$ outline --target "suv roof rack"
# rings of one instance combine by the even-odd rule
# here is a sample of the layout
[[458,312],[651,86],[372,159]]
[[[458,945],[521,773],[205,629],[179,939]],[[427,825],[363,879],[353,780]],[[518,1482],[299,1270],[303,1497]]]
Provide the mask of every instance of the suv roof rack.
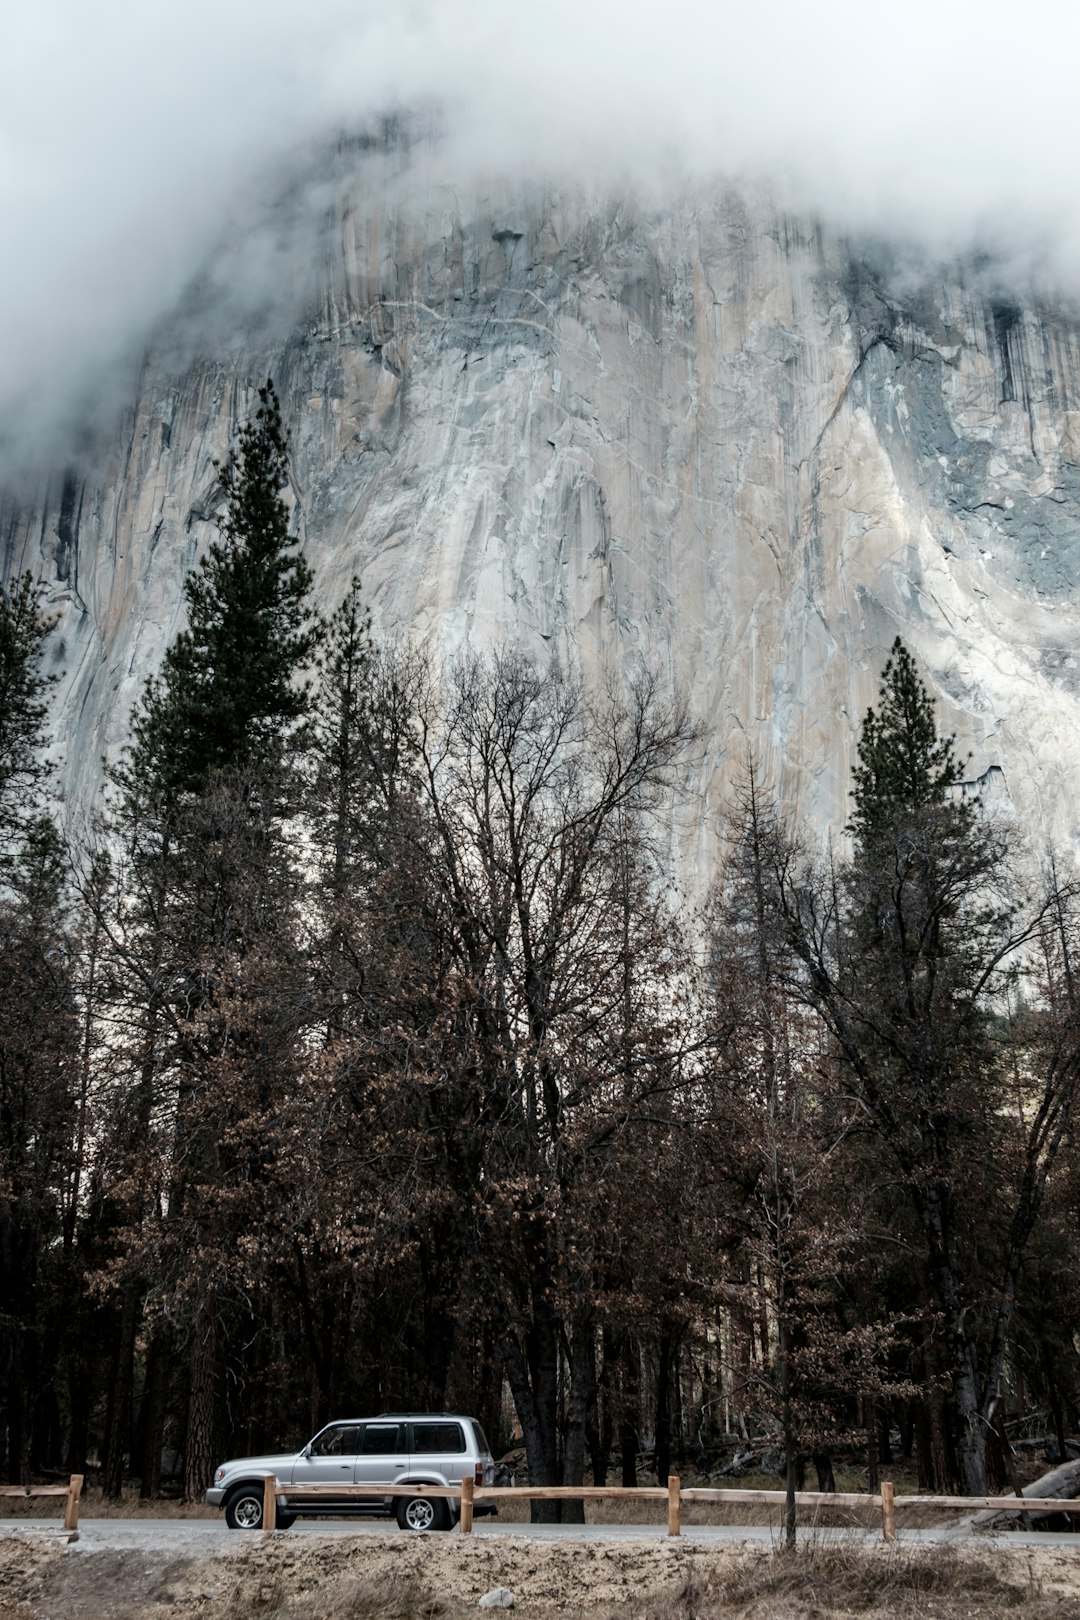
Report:
[[433,1419],[451,1419],[460,1420],[460,1414],[447,1412],[393,1411],[379,1413],[378,1418]]

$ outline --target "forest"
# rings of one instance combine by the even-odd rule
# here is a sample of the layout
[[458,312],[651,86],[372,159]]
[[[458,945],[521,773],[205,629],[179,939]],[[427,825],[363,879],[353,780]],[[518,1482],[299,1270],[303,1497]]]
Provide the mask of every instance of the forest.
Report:
[[1080,1063],[1080,891],[1071,865],[972,796],[909,650],[897,639],[858,735],[847,828],[829,844],[791,821],[749,753],[719,829],[725,855],[711,895],[680,895],[670,866],[670,818],[703,737],[692,713],[648,670],[586,689],[574,671],[507,650],[444,661],[373,636],[359,581],[326,621],[286,503],[288,444],[271,382],[220,470],[217,536],[185,584],[187,624],[144,689],[91,838],[69,843],[50,783],[44,596],[28,575],[0,593],[0,1429],[7,1480],[87,1470],[113,1495],[201,1497],[222,1458],[300,1443],[329,1418],[406,1409],[474,1412],[499,1453],[517,1422],[534,1483],[634,1482],[644,1452],[659,1479],[700,1462],[726,1437],[773,1440],[791,1479],[843,1453],[860,1459],[873,1484],[897,1454],[915,1459],[922,1488],[978,1494],[1010,1483],[1009,1419],[1036,1412],[1063,1458],[1078,1419],[1077,1244],[1080,1156],[1071,1121]]

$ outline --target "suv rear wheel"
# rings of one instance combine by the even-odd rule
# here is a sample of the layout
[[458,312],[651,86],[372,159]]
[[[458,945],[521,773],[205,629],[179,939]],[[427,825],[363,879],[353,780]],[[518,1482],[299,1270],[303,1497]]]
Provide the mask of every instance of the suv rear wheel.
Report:
[[423,1496],[400,1498],[396,1508],[397,1522],[402,1529],[417,1532],[449,1530],[450,1516],[449,1504],[443,1499]]

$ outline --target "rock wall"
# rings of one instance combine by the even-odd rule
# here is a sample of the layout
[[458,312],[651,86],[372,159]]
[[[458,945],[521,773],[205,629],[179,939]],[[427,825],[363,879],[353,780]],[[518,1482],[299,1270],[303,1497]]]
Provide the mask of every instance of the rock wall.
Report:
[[709,733],[675,837],[687,873],[703,878],[714,858],[724,792],[748,742],[790,806],[820,826],[843,824],[856,728],[897,631],[916,652],[976,777],[991,770],[998,799],[1017,808],[1034,838],[1074,843],[1080,828],[1080,686],[1076,584],[1080,571],[1080,318],[1032,295],[998,293],[983,270],[890,277],[866,252],[753,196],[697,190],[658,202],[551,187],[459,185],[383,154],[360,166],[296,249],[299,291],[289,330],[257,329],[223,356],[194,351],[178,364],[175,330],[160,333],[122,427],[88,472],[58,472],[36,496],[0,502],[0,566],[43,574],[62,617],[55,642],[64,787],[73,810],[93,802],[103,756],[121,748],[133,701],[180,623],[181,582],[212,530],[214,466],[261,378],[273,372],[292,436],[299,524],[328,610],[359,571],[378,625],[423,636],[447,650],[510,639],[540,657],[554,651],[594,673],[651,659],[689,687]]

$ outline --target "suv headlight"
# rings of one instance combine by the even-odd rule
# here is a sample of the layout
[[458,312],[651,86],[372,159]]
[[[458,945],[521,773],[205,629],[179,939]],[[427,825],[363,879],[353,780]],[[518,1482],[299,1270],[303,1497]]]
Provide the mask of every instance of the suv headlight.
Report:
[[221,1482],[225,1475],[226,1470],[224,1466],[218,1468],[214,1476],[215,1484]]

